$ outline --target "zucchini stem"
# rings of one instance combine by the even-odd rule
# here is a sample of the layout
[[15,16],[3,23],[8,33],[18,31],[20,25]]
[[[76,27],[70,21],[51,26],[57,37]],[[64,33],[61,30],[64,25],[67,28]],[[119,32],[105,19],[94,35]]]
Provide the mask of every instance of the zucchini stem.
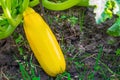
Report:
[[89,0],[68,0],[61,3],[56,3],[46,0],[42,0],[42,3],[45,8],[52,10],[57,10],[55,11],[60,10],[65,10],[72,7],[76,5],[81,6],[88,6],[88,4]]

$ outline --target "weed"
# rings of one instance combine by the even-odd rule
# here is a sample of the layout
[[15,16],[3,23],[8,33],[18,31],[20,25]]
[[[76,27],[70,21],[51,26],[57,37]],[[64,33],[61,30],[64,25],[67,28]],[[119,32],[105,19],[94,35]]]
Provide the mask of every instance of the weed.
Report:
[[[20,34],[18,34],[18,37],[14,38],[15,40],[16,46],[17,44],[18,50],[20,55],[23,55],[23,50],[25,50],[21,47],[24,45],[24,39],[22,35]],[[17,36],[17,33],[16,34]]]
[[58,75],[55,80],[60,80],[64,79],[71,80],[71,76],[70,73],[66,72],[63,73]]
[[[40,77],[37,77],[34,70],[35,70],[35,67],[32,62],[32,54],[29,62],[27,61],[28,57],[28,55],[26,55],[24,50],[23,47],[26,43],[27,44],[24,40],[23,36],[22,36],[20,33],[18,37],[15,37],[14,35],[14,39],[18,49],[20,55],[23,59],[25,61],[22,62],[21,60],[21,63],[15,55],[14,57],[18,63],[19,65],[19,67],[23,80],[40,80]],[[15,34],[17,34],[16,32]]]
[[117,41],[111,38],[106,42],[110,45],[114,45],[116,42]]
[[78,22],[78,18],[74,16],[70,16],[68,19],[68,22],[72,23],[71,24],[71,26],[75,26]]
[[100,46],[99,52],[97,57],[96,60],[94,67],[94,71],[92,78],[93,76],[93,80],[94,80],[95,75],[94,74],[95,73],[100,70],[99,61],[101,57],[101,55],[103,52],[103,48],[104,47]]
[[116,55],[120,56],[120,48],[119,48],[115,51]]
[[80,32],[84,31],[83,30],[84,18],[85,15],[83,11],[81,16],[79,16],[79,20]]
[[23,62],[19,62],[17,58],[15,56],[13,57],[17,60],[15,61],[18,61],[19,67],[23,80],[40,80],[40,76],[38,77],[36,76],[35,71],[35,67],[32,62],[32,58],[31,56],[30,62],[25,61]]
[[62,19],[66,19],[68,17],[65,15],[61,15],[60,19],[61,18]]

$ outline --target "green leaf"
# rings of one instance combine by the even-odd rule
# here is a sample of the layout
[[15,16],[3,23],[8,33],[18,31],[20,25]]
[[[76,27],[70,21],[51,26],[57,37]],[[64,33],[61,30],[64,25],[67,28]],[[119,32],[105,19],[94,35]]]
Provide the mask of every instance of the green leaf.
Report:
[[6,24],[8,24],[8,23],[7,19],[0,17],[0,26],[2,26]]
[[19,4],[20,4],[22,0],[18,2],[18,0],[12,0],[11,5],[12,5],[11,8],[11,14],[13,18],[15,18],[19,12],[20,11],[16,8],[19,8]]
[[24,64],[23,66],[20,62],[19,64],[21,73],[24,80],[31,80],[31,79],[28,73],[25,69]]
[[18,6],[22,1],[23,0],[17,1],[19,0],[11,0],[11,3],[12,7],[11,5],[12,10],[16,8],[17,6],[18,8]]
[[112,36],[120,36],[120,16],[115,23],[107,30],[107,33]]
[[114,0],[119,4],[120,4],[120,0]]
[[120,48],[119,48],[115,51],[116,55],[120,56]]
[[120,36],[120,0],[111,0],[114,1],[113,12],[113,13],[117,15],[118,17],[115,23],[109,28],[108,27],[107,33],[112,36]]
[[40,80],[40,77],[35,77],[33,78],[31,79],[33,80]]
[[0,16],[0,34],[4,32],[5,32],[5,31],[8,27],[9,23],[8,23],[7,19],[3,18],[5,17]]

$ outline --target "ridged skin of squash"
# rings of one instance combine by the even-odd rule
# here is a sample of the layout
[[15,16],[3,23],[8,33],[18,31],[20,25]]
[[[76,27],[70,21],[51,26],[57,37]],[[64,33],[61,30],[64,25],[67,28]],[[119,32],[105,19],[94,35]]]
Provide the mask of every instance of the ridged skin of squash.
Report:
[[32,50],[36,58],[43,69],[47,74],[54,77],[55,76],[58,74],[63,73],[65,71],[66,65],[64,56],[58,43],[54,35],[49,27],[39,14],[36,12],[31,8],[27,8],[24,12],[23,14],[24,20],[24,29],[27,39]]

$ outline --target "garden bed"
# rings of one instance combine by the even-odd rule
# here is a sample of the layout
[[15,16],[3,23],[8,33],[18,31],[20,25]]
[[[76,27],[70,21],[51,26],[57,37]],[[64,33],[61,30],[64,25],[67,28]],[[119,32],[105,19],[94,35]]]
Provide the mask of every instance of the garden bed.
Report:
[[[0,40],[0,80],[19,80],[23,79],[20,70],[18,62],[25,63],[27,62],[29,64],[26,68],[27,72],[28,71],[29,75],[31,75],[29,63],[32,56],[32,63],[34,64],[35,74],[37,76],[41,78],[41,80],[93,80],[91,79],[98,80],[119,80],[120,78],[120,39],[119,37],[115,37],[109,36],[106,32],[107,28],[113,24],[114,20],[115,19],[108,20],[105,22],[101,24],[96,24],[94,17],[93,9],[92,8],[82,7],[73,7],[69,9],[62,11],[51,11],[39,6],[36,7],[34,7],[35,10],[42,15],[42,16],[49,25],[56,37],[61,47],[65,57],[67,65],[65,73],[61,74],[54,78],[49,76],[42,70],[34,56],[32,52],[26,39],[22,24],[20,25],[19,26],[11,36],[3,40]],[[20,36],[15,36],[18,35]]]

